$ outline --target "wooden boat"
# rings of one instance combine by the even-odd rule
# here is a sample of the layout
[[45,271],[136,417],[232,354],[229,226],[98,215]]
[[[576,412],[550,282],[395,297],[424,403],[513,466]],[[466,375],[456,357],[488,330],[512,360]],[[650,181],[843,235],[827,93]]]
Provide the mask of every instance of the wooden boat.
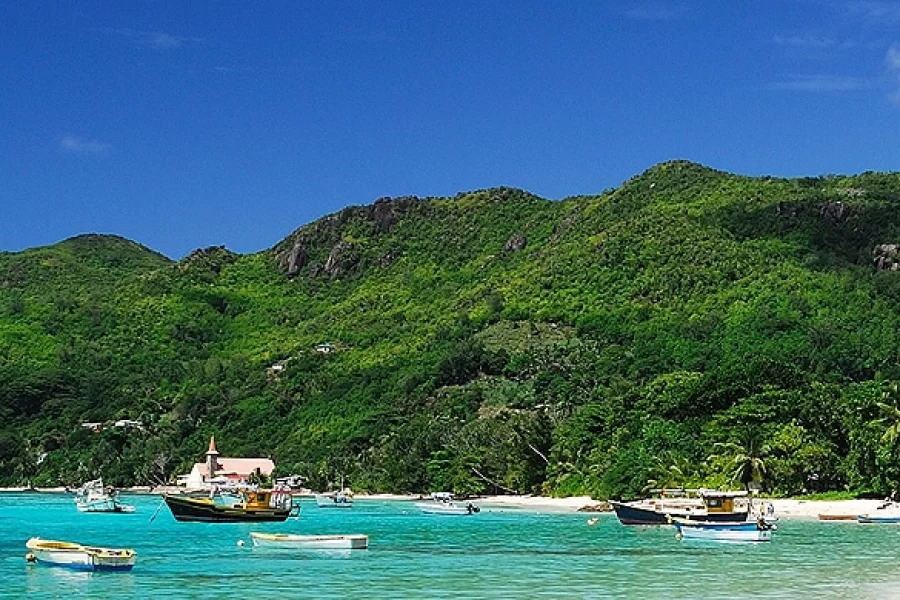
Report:
[[335,493],[323,494],[317,494],[315,498],[318,508],[352,508],[353,504],[352,496],[344,492],[333,492]]
[[182,494],[172,495],[164,494],[164,500],[177,521],[222,522],[280,522],[286,520],[292,511],[291,494],[269,490],[241,490],[231,497],[236,501],[224,502],[214,494],[210,497],[199,497]]
[[739,506],[736,500],[747,496],[746,491],[728,492],[712,490],[685,490],[680,493],[696,494],[695,497],[665,497],[629,502],[609,501],[622,525],[664,525],[669,523],[669,518],[679,518],[697,521],[710,521],[729,522],[746,521],[750,512],[750,503],[745,501]]
[[859,515],[825,514],[818,514],[818,520],[825,521],[857,521]]
[[726,522],[704,521],[695,521],[688,519],[674,518],[672,521],[677,530],[676,537],[683,539],[693,539],[736,542],[757,542],[770,541],[776,526],[766,523],[763,518],[755,521]]
[[136,560],[136,552],[132,549],[120,549],[86,546],[78,543],[30,538],[25,545],[29,551],[28,559],[48,564],[81,570],[95,571],[100,570],[127,571],[132,569]]
[[134,506],[123,504],[118,500],[118,492],[110,486],[104,486],[102,478],[87,482],[77,490],[74,500],[78,511],[83,512],[128,513],[133,513],[135,510]]
[[266,547],[311,550],[341,550],[368,549],[368,536],[361,534],[335,535],[299,535],[250,532],[254,547]]
[[416,507],[426,514],[459,515],[469,515],[480,512],[480,508],[469,502],[461,503],[454,501],[452,494],[447,492],[431,493],[431,501],[421,502],[415,503]]

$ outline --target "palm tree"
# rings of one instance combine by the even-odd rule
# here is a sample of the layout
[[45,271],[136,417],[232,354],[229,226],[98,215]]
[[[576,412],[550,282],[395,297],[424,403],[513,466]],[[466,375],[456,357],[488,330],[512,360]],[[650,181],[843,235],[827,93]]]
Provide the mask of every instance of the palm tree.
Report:
[[708,460],[717,460],[726,462],[731,470],[731,481],[739,481],[745,489],[749,491],[751,482],[764,483],[767,475],[765,463],[765,456],[769,453],[770,449],[768,445],[763,443],[762,438],[759,433],[746,429],[741,433],[739,442],[732,441],[723,443],[717,443],[713,446],[718,450],[717,454],[710,456]]
[[662,489],[683,488],[691,475],[692,466],[689,460],[675,456],[668,457],[657,457],[651,472],[655,475],[655,479],[648,479],[645,491],[656,489]]
[[882,418],[876,420],[878,423],[887,426],[881,440],[893,446],[900,437],[900,383],[894,382],[886,386],[881,395],[881,401],[875,402],[882,414]]

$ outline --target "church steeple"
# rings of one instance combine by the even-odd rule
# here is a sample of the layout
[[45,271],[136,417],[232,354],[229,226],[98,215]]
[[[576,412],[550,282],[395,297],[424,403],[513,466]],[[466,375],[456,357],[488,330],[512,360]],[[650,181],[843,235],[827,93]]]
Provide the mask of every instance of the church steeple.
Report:
[[211,436],[208,450],[206,454],[207,460],[206,462],[207,466],[208,480],[212,480],[215,476],[215,472],[218,468],[217,459],[219,453],[216,448],[214,436]]

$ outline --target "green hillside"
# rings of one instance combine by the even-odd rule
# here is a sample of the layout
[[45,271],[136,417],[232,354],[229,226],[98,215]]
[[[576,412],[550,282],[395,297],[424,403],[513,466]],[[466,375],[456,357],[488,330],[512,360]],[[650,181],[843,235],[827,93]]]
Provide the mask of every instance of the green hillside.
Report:
[[[599,498],[638,495],[647,485],[738,486],[754,478],[778,495],[835,490],[884,494],[900,487],[900,309],[900,246],[900,174],[869,174],[796,179],[747,178],[684,162],[657,165],[607,193],[552,202],[516,189],[498,188],[443,198],[384,198],[367,207],[351,207],[300,228],[268,251],[242,256],[217,247],[197,251],[177,263],[127,240],[110,236],[80,236],[53,246],[0,255],[0,484],[72,485],[100,474],[116,485],[166,481],[201,458],[212,433],[224,455],[272,455],[282,474],[300,473],[321,489],[343,478],[357,490],[406,491],[589,493]],[[140,420],[142,427],[114,427],[118,419]],[[81,426],[85,422],[105,423],[101,432]]]

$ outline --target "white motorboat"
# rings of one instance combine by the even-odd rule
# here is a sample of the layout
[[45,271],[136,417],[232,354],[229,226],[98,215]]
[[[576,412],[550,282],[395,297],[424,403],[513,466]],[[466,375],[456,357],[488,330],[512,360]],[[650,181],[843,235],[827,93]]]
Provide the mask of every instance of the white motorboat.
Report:
[[318,508],[352,508],[353,505],[352,494],[345,491],[337,492],[325,494],[317,494],[315,498]]
[[683,539],[693,539],[738,542],[757,542],[770,541],[777,526],[767,523],[763,518],[755,521],[717,522],[707,521],[695,521],[688,519],[675,518],[672,521],[677,530],[676,537]]
[[368,536],[361,534],[335,535],[307,535],[275,534],[255,532],[250,532],[254,547],[262,547],[315,550],[341,550],[368,549]]
[[134,513],[134,506],[123,504],[118,500],[118,492],[110,486],[104,486],[103,479],[96,479],[86,483],[77,490],[74,500],[77,508],[80,512]]
[[431,501],[419,502],[415,503],[416,507],[420,509],[423,513],[430,514],[459,515],[468,515],[480,512],[480,508],[469,502],[461,503],[454,500],[452,494],[448,492],[431,493]]
[[136,552],[132,549],[117,549],[82,545],[78,543],[30,538],[26,544],[29,554],[25,557],[29,560],[75,569],[92,571],[101,570],[114,570],[125,571],[133,569],[136,559]]

